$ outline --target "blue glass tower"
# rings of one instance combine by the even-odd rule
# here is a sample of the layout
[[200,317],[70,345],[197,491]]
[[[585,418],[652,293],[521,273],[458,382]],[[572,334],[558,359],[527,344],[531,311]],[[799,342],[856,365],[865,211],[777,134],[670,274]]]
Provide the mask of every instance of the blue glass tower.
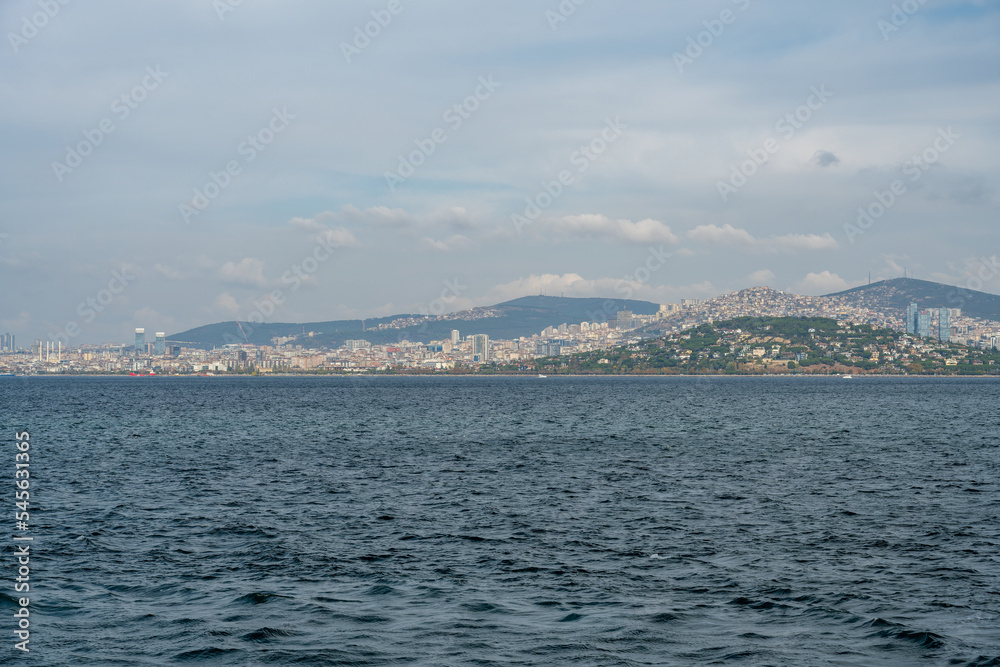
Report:
[[920,310],[917,315],[917,321],[916,332],[919,337],[931,337],[931,311],[927,310]]
[[938,325],[939,340],[946,343],[950,342],[950,312],[948,308],[940,308],[939,313],[939,327]]
[[907,306],[906,317],[906,333],[911,334],[917,333],[918,303],[912,302]]

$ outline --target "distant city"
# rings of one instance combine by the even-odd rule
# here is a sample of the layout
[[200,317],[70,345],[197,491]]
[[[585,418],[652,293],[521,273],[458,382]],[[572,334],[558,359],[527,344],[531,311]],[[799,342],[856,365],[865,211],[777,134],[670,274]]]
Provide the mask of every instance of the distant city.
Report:
[[1000,346],[1000,321],[967,316],[960,308],[922,308],[914,301],[903,312],[845,294],[809,298],[764,287],[756,287],[705,300],[691,299],[661,305],[656,313],[645,315],[621,309],[598,321],[567,322],[510,339],[495,339],[475,331],[476,325],[498,315],[487,307],[443,316],[404,317],[379,325],[378,330],[409,327],[444,318],[469,324],[473,331],[452,330],[446,339],[427,342],[403,340],[390,344],[377,344],[363,338],[363,333],[336,346],[309,344],[318,332],[272,338],[269,345],[222,341],[214,350],[191,347],[170,341],[164,331],[155,331],[150,341],[145,328],[135,328],[132,344],[110,343],[69,347],[59,342],[35,340],[29,348],[17,348],[13,334],[0,335],[0,371],[9,374],[124,374],[269,373],[407,371],[447,371],[463,367],[473,369],[488,364],[526,368],[536,359],[604,350],[638,343],[648,339],[674,335],[707,323],[742,317],[826,317],[840,321],[892,329],[945,344],[952,343],[993,351]]

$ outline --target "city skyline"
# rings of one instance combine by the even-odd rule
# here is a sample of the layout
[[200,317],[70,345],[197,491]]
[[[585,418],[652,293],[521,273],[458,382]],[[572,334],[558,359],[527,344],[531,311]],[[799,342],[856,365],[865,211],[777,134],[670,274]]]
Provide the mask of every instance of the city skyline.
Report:
[[0,113],[3,219],[0,223],[0,330],[23,340],[67,338],[73,345],[125,339],[134,328],[173,333],[209,322],[247,319],[258,310],[270,321],[303,322],[465,310],[531,294],[627,297],[661,303],[710,298],[757,284],[813,296],[903,274],[998,294],[994,223],[997,199],[997,62],[1000,9],[986,2],[848,3],[817,7],[743,0],[631,4],[627,10],[591,2],[510,3],[474,9],[455,2],[374,1],[348,8],[305,1],[295,11],[226,1],[139,8],[120,2],[96,7],[16,1],[0,9],[7,42],[0,54],[11,96]]

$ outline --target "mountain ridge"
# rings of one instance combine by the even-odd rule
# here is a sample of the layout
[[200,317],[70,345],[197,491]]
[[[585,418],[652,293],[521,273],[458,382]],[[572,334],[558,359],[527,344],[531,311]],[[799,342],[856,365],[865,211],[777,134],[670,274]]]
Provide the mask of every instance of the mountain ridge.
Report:
[[827,297],[851,297],[860,305],[877,305],[883,308],[904,311],[909,303],[915,302],[922,308],[960,308],[963,315],[981,319],[1000,320],[1000,296],[961,287],[911,278],[894,278],[825,295]]
[[[200,326],[169,336],[168,343],[209,349],[233,343],[272,344],[272,338],[293,338],[316,347],[336,347],[351,339],[363,339],[375,344],[389,344],[403,341],[424,342],[449,339],[451,329],[458,329],[462,336],[474,333],[487,335],[495,339],[512,339],[536,334],[547,327],[568,323],[614,321],[618,310],[630,310],[637,314],[648,315],[657,312],[659,304],[647,301],[610,298],[589,298],[528,295],[489,306],[479,307],[426,319],[422,314],[400,314],[387,317],[300,323],[253,323],[229,321]],[[896,312],[902,316],[909,302],[917,302],[921,308],[961,308],[964,314],[972,317],[1000,321],[1000,296],[959,287],[909,278],[885,280],[821,296],[847,299],[850,305]]]
[[270,345],[275,337],[303,337],[316,347],[336,347],[351,339],[366,340],[374,344],[388,344],[402,341],[425,342],[449,339],[452,329],[458,329],[463,336],[472,333],[489,335],[493,339],[507,339],[533,335],[548,327],[590,321],[614,321],[618,310],[630,310],[638,314],[650,315],[658,311],[659,304],[647,301],[607,298],[583,298],[536,295],[522,297],[490,306],[480,307],[439,316],[429,320],[418,314],[402,314],[378,318],[299,323],[253,323],[229,321],[200,326],[167,337],[167,343],[192,347],[211,348],[236,343],[251,343],[257,345]]

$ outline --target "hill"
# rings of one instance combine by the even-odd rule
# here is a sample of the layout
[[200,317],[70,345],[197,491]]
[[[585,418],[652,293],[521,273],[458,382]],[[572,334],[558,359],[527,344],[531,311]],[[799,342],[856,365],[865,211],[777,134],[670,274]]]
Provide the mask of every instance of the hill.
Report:
[[[647,374],[662,375],[691,374],[706,375],[817,374],[1000,375],[1000,352],[916,338],[895,331],[866,324],[842,325],[835,319],[814,317],[740,317],[699,326],[661,338],[650,339],[620,347],[571,355],[536,359],[526,371],[547,374]],[[501,368],[499,372],[523,369]]]
[[870,307],[877,310],[893,310],[903,313],[910,302],[916,302],[923,308],[960,308],[965,316],[983,319],[1000,320],[1000,296],[944,284],[909,278],[899,278],[879,282],[827,295],[827,297],[840,297],[859,307]]
[[638,314],[654,314],[659,308],[659,304],[636,300],[539,296],[524,297],[494,305],[434,317],[415,314],[403,314],[367,320],[348,320],[302,323],[253,323],[230,321],[206,325],[172,335],[167,338],[168,344],[210,349],[228,344],[248,342],[257,345],[271,345],[274,338],[294,338],[296,343],[316,348],[337,348],[349,339],[366,340],[374,344],[395,343],[404,340],[423,342],[448,339],[453,329],[458,329],[463,337],[472,334],[485,334],[494,339],[512,339],[536,334],[547,327],[591,321],[614,321],[617,311],[628,310]]

